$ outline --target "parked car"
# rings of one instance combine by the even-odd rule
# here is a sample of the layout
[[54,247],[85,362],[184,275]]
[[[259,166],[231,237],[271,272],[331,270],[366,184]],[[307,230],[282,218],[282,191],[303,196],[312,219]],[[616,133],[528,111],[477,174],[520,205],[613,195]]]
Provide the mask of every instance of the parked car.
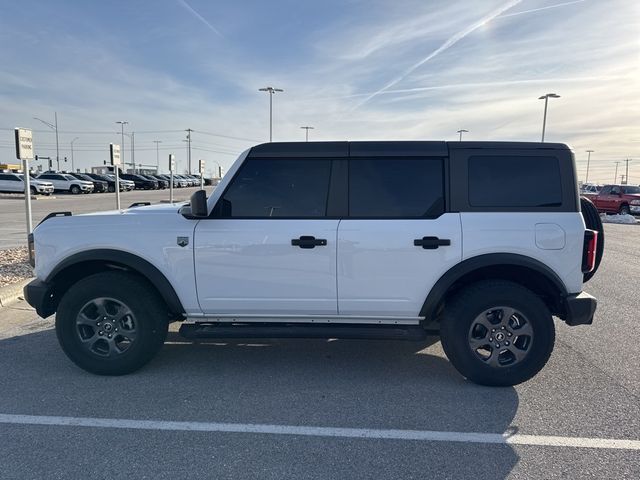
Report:
[[602,185],[587,184],[583,184],[581,190],[581,194],[596,194],[602,189]]
[[613,214],[629,214],[640,215],[640,187],[631,185],[606,185],[596,194],[585,194],[595,205],[599,212]]
[[145,178],[142,176],[137,174],[133,174],[121,173],[120,178],[134,182],[136,189],[145,189],[143,190],[158,189],[158,183],[157,181]]
[[[24,184],[24,178],[23,174],[18,174],[10,172],[0,173],[0,192],[24,192],[25,189]],[[31,195],[42,194],[47,195],[51,195],[54,190],[53,185],[49,182],[30,178],[30,189]]]
[[140,206],[123,211],[48,218],[36,228],[30,241],[36,277],[25,289],[25,298],[43,318],[56,313],[55,327],[62,349],[73,362],[91,373],[117,375],[135,371],[148,362],[163,345],[171,321],[184,322],[179,333],[189,338],[369,338],[422,339],[430,332],[439,334],[444,351],[455,368],[468,379],[484,385],[512,385],[528,380],[543,368],[554,348],[554,315],[570,325],[592,324],[597,300],[581,290],[597,270],[602,251],[597,248],[604,232],[595,208],[577,195],[574,155],[566,145],[550,143],[498,142],[306,142],[260,144],[243,153],[208,199],[204,190],[195,191],[189,204]]
[[[185,180],[178,177],[174,175],[173,178],[174,188],[183,188],[188,186],[188,182]],[[172,175],[166,174],[160,174],[159,176],[170,182],[171,176]]]
[[187,187],[191,187],[195,186],[195,184],[194,180],[190,178],[185,175],[181,174],[174,174],[174,177],[176,177],[185,182]]
[[153,179],[158,181],[160,189],[164,189],[169,188],[169,180],[163,178],[159,175],[155,174],[156,175],[147,175]]
[[[120,190],[123,191],[130,191],[135,189],[135,184],[133,181],[125,179],[119,178],[118,181],[120,185]],[[116,179],[114,174],[105,174],[105,176],[112,180],[115,186],[115,183]]]
[[94,190],[94,184],[90,181],[80,180],[69,174],[52,172],[46,172],[39,175],[36,179],[48,181],[53,184],[54,191],[65,191],[73,194],[90,193]]
[[142,177],[149,180],[156,182],[157,186],[156,188],[159,189],[163,189],[168,187],[168,183],[163,180],[154,177],[154,175],[139,175]]
[[80,180],[84,180],[92,182],[94,186],[93,193],[103,193],[108,191],[108,182],[100,179],[95,179],[91,177],[86,174],[76,173],[71,173],[72,176]]

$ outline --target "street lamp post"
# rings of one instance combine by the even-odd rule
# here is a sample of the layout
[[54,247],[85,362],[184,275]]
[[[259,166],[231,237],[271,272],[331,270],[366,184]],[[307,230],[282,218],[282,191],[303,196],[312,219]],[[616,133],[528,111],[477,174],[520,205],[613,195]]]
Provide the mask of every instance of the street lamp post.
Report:
[[71,149],[71,160],[72,172],[76,173],[75,172],[74,161],[74,154],[73,145],[75,141],[79,139],[79,137],[75,137],[70,143]]
[[463,133],[468,133],[469,131],[465,129],[461,129],[456,132],[459,134],[459,141],[463,141],[462,140]]
[[121,143],[122,141],[121,150],[121,164],[125,166],[125,154],[124,133],[124,126],[130,122],[126,121],[117,121],[114,123],[122,125],[121,126]]
[[59,171],[60,170],[59,165],[59,140],[58,131],[57,112],[54,112],[55,124],[50,124],[52,123],[48,122],[36,117],[32,117],[35,119],[41,122],[50,128],[55,131],[56,139],[56,154],[57,170]]
[[269,92],[269,141],[272,142],[272,122],[273,118],[272,113],[272,101],[273,95],[277,92],[283,92],[283,89],[276,88],[270,86],[264,87],[259,89],[259,91]]
[[539,97],[539,100],[545,99],[545,102],[543,120],[542,133],[542,137],[541,142],[544,142],[545,137],[546,123],[547,114],[548,106],[548,99],[551,98],[560,98],[560,95],[558,95],[554,93],[548,93],[544,95]]
[[309,130],[311,130],[315,128],[311,126],[301,126],[300,128],[305,130],[305,141],[308,142],[309,134]]
[[586,150],[587,154],[588,152],[587,168],[586,172],[585,183],[588,183],[588,179],[590,162],[591,153],[595,152],[593,151],[595,150]]
[[615,169],[614,182],[613,182],[614,184],[617,183],[617,174],[619,161],[616,161],[615,164],[616,165]]
[[152,142],[156,144],[157,162],[157,172],[158,174],[160,170],[159,161],[159,144],[163,142],[159,140],[155,140]]

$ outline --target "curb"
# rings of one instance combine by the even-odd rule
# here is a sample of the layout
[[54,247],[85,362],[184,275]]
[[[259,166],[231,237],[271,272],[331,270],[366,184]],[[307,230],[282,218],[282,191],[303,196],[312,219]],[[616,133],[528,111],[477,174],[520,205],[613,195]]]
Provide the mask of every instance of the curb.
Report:
[[0,287],[0,307],[5,307],[23,297],[23,289],[26,284],[33,280],[33,278],[29,278],[24,280],[8,285],[4,287]]
[[[24,200],[26,196],[22,195],[4,195],[0,194],[0,199],[19,200]],[[49,196],[37,196],[31,195],[31,199],[34,200],[52,200],[57,198],[53,195]]]

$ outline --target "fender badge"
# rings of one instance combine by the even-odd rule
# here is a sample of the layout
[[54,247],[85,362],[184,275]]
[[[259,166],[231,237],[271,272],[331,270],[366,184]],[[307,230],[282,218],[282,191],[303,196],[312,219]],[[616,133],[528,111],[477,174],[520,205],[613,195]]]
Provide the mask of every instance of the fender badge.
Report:
[[181,246],[179,247],[184,247],[188,245],[189,243],[189,237],[183,236],[178,236],[177,239],[177,245]]

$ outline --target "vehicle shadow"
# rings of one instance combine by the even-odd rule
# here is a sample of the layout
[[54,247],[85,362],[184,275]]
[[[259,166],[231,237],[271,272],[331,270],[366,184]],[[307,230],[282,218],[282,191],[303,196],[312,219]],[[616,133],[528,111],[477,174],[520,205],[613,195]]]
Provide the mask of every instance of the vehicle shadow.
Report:
[[[509,432],[518,408],[518,396],[514,388],[492,388],[479,386],[463,379],[446,360],[435,337],[421,342],[404,341],[255,339],[239,340],[187,340],[172,332],[157,358],[139,372],[121,377],[101,377],[84,372],[71,363],[59,349],[52,329],[0,341],[0,364],[12,367],[0,369],[0,413],[7,413],[243,423],[359,428],[494,433]],[[472,471],[491,471],[491,478],[505,478],[518,462],[518,454],[508,445],[401,441],[402,448],[389,439],[389,447],[398,455],[420,455],[441,478],[463,478]],[[382,461],[357,457],[342,459],[351,463]]]

